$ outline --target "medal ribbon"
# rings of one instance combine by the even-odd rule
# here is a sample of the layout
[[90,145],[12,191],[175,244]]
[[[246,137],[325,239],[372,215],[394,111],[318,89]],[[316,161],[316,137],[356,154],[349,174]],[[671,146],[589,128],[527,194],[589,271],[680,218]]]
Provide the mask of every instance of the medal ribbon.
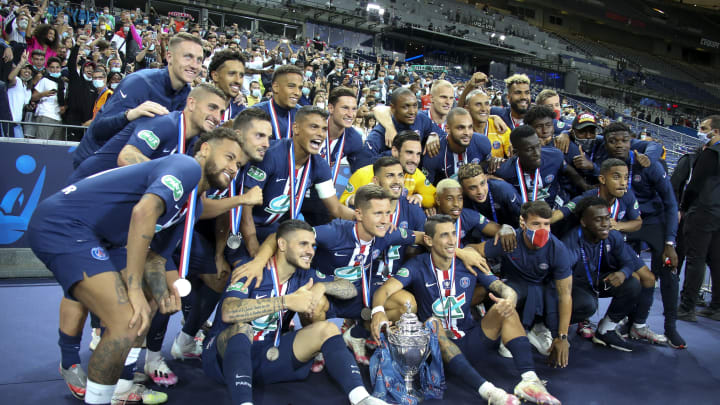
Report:
[[432,115],[432,105],[428,111],[429,119],[430,117],[431,121],[435,123],[444,131],[446,131],[446,122],[440,123],[442,124],[437,124],[433,118]]
[[[582,230],[580,227],[578,230],[579,243],[581,255],[588,279],[592,290],[598,295],[598,292],[594,286],[589,267],[589,263],[583,244]],[[603,252],[604,245],[604,241],[600,240],[600,246],[599,255],[597,268],[596,270],[598,282],[599,284],[599,278]]]
[[629,170],[628,187],[628,191],[632,189],[633,175],[634,155],[633,151],[630,151],[629,155],[630,159]]
[[487,180],[488,182],[488,196],[493,217],[494,221],[494,222],[499,223],[496,211],[492,194],[490,187],[489,180]]
[[[619,199],[615,197],[615,201],[612,206],[608,209],[610,213],[613,220],[617,221],[618,214],[619,210]],[[598,196],[600,196],[600,192],[598,188]]]
[[[274,101],[270,99],[269,104],[269,108],[271,117],[271,121],[275,135],[276,140],[283,139],[280,134],[280,131],[278,121],[277,114],[274,108]],[[286,138],[292,138],[291,127],[291,115],[292,114],[288,113],[288,124],[286,134]]]
[[181,248],[181,252],[178,270],[180,278],[186,278],[188,273],[189,265],[189,257],[191,248],[195,218],[195,214],[197,195],[197,185],[192,191],[189,196],[186,206],[187,207],[186,218],[184,226],[182,243]]
[[448,307],[447,302],[447,298],[450,296],[455,296],[455,256],[453,256],[449,273],[450,289],[445,289],[442,284],[446,281],[445,274],[449,272],[438,269],[435,265],[431,254],[430,257],[431,264],[436,281],[442,304],[445,317],[446,326],[448,330],[452,331],[456,338],[463,337],[458,333],[457,328],[453,327],[452,323],[451,308]]
[[526,186],[524,173],[521,167],[518,159],[516,162],[516,173],[518,178],[518,182],[520,186],[521,196],[523,200],[523,203],[530,201],[535,201],[537,197],[539,187],[542,180],[541,179],[539,168],[536,168],[534,175],[533,184],[533,191],[532,200],[529,200],[527,188]]
[[365,256],[366,248],[369,255],[372,249],[371,250],[372,241],[365,243],[360,240],[357,230],[358,225],[357,223],[353,231],[353,235],[360,247],[359,254],[362,258],[361,262],[354,259],[354,267],[360,266],[363,298],[364,307],[369,308],[371,303],[370,298],[370,287],[369,280],[372,269],[372,259],[371,257],[369,273],[365,271],[364,263],[367,257]]
[[335,166],[333,167],[331,160],[332,155],[331,152],[331,145],[329,131],[326,139],[325,143],[326,145],[326,160],[331,169],[332,175],[332,181],[334,186],[339,174],[340,166],[340,162],[343,156],[344,151],[345,139],[345,130],[343,130],[343,133],[337,141],[339,144],[337,154],[335,161]]
[[180,115],[178,129],[178,139],[177,152],[181,154],[186,154],[186,143],[185,139],[186,131],[184,120],[184,111]]
[[[273,284],[273,296],[280,297],[284,295],[287,289],[289,282],[282,284],[279,281],[279,275],[277,269],[276,257],[273,258],[269,266],[271,272]],[[277,328],[275,333],[274,342],[274,347],[278,347],[279,345],[283,322],[284,309],[277,312],[278,316]]]
[[[230,209],[230,221],[231,233],[237,236],[238,232],[243,206],[239,205]],[[244,170],[236,174],[236,178],[230,182],[229,191],[229,198],[236,196],[235,189],[235,182],[238,176],[242,177],[239,195],[242,195],[244,192],[244,183],[245,175]]]
[[232,101],[228,106],[223,115],[223,119],[222,122],[226,122],[230,120],[231,119]]
[[[467,164],[467,153],[463,153],[457,154],[450,149],[448,144],[444,153],[444,169],[446,178],[450,178],[454,174],[456,173],[456,169],[459,167],[458,164],[461,161],[462,165]],[[447,156],[448,151],[452,154],[453,158],[453,167],[451,168],[452,174],[448,173]]]
[[292,142],[290,142],[290,149],[288,158],[289,162],[289,171],[288,180],[290,183],[289,195],[290,199],[290,203],[291,219],[297,219],[300,213],[309,181],[309,174],[311,170],[311,158],[309,157],[303,169],[303,172],[299,189],[296,184],[295,173],[295,165],[294,146]]

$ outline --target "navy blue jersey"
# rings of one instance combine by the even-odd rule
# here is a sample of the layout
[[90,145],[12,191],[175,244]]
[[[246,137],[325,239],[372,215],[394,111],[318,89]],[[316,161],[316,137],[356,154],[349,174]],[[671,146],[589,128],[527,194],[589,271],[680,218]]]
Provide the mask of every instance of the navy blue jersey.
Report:
[[511,116],[511,107],[491,107],[490,114],[499,116],[505,123],[509,128],[511,130],[515,129],[517,125],[518,126],[523,125],[523,119],[517,121],[513,120]]
[[[596,243],[592,243],[579,233],[581,227],[576,227],[566,233],[562,240],[571,255],[573,282],[585,285],[589,283],[595,291],[601,291],[600,289],[605,287],[602,282],[603,276],[616,271],[622,271],[627,277],[631,277],[632,273],[646,265],[625,241],[622,233],[612,230],[606,240]],[[602,258],[600,258],[601,246],[602,246]],[[582,258],[585,253],[585,259]]]
[[[254,282],[248,284],[243,280],[228,285],[218,304],[218,311],[222,310],[225,299],[229,298],[248,299],[264,299],[276,296],[274,289],[272,271],[266,267],[264,271],[263,278],[260,286],[256,288]],[[296,269],[295,273],[283,285],[284,295],[290,295],[313,279],[313,283],[333,281],[333,277],[325,275],[315,270]],[[250,322],[253,329],[253,341],[273,340],[278,326],[279,313],[278,312],[260,317]],[[216,317],[208,337],[215,337],[232,324],[224,322],[221,315]],[[282,311],[283,325],[287,327],[295,313],[287,309]]]
[[456,236],[460,239],[460,246],[461,248],[466,245],[472,243],[480,243],[484,238],[482,231],[488,224],[489,222],[487,218],[479,212],[469,209],[463,208],[460,215],[461,225],[460,235]]
[[567,132],[571,130],[571,122],[566,122],[562,120],[553,119],[554,133],[555,136],[559,135],[564,132]]
[[[527,199],[532,200],[536,182],[537,180],[537,200],[544,200],[553,208],[556,204],[556,197],[559,191],[559,178],[566,164],[562,152],[555,148],[542,147],[540,171],[540,179],[535,179],[535,171],[530,171],[523,169],[525,189],[527,192]],[[516,167],[518,156],[513,156],[501,165],[495,173],[495,175],[505,180],[509,183],[514,186],[519,195],[522,196],[521,186],[519,182]]]
[[[183,111],[175,111],[163,116],[144,117],[131,122],[97,151],[81,163],[68,180],[68,184],[99,172],[117,167],[118,155],[125,145],[131,145],[139,149],[141,153],[150,159],[156,159],[177,152],[179,123]],[[195,139],[194,137],[186,143],[186,151],[191,152]]]
[[525,243],[522,229],[516,229],[517,248],[511,252],[505,252],[501,244],[486,243],[484,255],[487,259],[500,257],[502,261],[502,268],[508,278],[518,278],[534,284],[540,284],[546,281],[564,279],[572,275],[572,266],[573,262],[570,253],[561,241],[551,234],[549,239],[545,246],[537,250],[529,249]]
[[447,178],[457,179],[457,172],[460,167],[466,164],[471,163],[478,164],[488,159],[490,156],[492,148],[489,139],[485,136],[478,133],[474,133],[468,146],[465,152],[459,154],[452,151],[449,147],[447,137],[440,139],[440,149],[438,154],[434,157],[424,156],[422,164],[423,170],[430,182],[436,184],[441,180]]
[[[398,270],[394,277],[412,292],[417,302],[419,319],[424,320],[432,316],[442,320],[445,328],[453,331],[456,337],[461,337],[469,330],[478,325],[470,315],[470,305],[472,301],[475,286],[479,284],[487,288],[499,278],[479,272],[477,277],[470,273],[459,259],[455,259],[455,267],[454,284],[450,281],[452,277],[450,270],[444,271],[435,268],[432,262],[430,253],[424,253],[409,260]],[[451,320],[448,326],[448,316]]]
[[246,108],[244,105],[238,104],[232,98],[222,118],[222,122],[226,122],[230,120],[235,118],[238,114]]
[[464,199],[464,204],[465,208],[477,211],[490,220],[500,224],[508,224],[517,228],[520,214],[521,199],[518,193],[514,187],[505,181],[492,179],[488,179],[488,195],[486,199],[483,203],[477,203],[466,197]]
[[272,130],[273,132],[270,138],[271,143],[281,139],[287,139],[292,137],[292,125],[295,121],[295,116],[300,107],[298,105],[294,108],[288,109],[281,107],[272,99],[264,102],[257,103],[250,108],[259,108],[266,112],[270,117]]
[[[391,222],[399,229],[403,229],[407,231],[423,231],[426,220],[426,216],[422,208],[418,205],[409,202],[405,196],[401,196],[398,201],[396,208],[391,217]],[[376,264],[376,269],[375,274],[382,278],[386,278],[394,273],[402,262],[404,261],[405,251],[408,245],[391,245],[381,253],[381,255]]]
[[677,215],[678,207],[671,183],[661,164],[653,161],[650,167],[645,168],[635,161],[631,165],[628,158],[631,189],[639,202],[639,207],[642,212],[643,224],[656,224],[661,223],[665,225],[665,241],[675,242],[678,224]]
[[[376,125],[367,136],[364,148],[363,161],[359,163],[359,167],[371,164],[380,156],[385,155],[390,155],[390,150],[385,143],[385,128],[381,125]],[[405,130],[410,130],[415,132],[420,136],[423,146],[427,138],[432,132],[437,133],[440,139],[446,136],[445,132],[427,116],[419,113],[412,125],[408,125],[398,122],[393,116],[392,121],[394,126],[398,133]]]
[[[282,139],[272,144],[268,150],[262,162],[253,164],[247,171],[244,186],[246,190],[258,185],[263,191],[263,204],[253,207],[252,213],[256,227],[265,225],[272,229],[283,220],[289,218],[290,204],[289,193],[291,180],[295,181],[298,189],[301,185],[301,178],[303,174],[304,167],[289,177],[289,154],[292,139]],[[308,188],[315,186],[321,198],[328,198],[327,193],[335,194],[335,189],[331,182],[331,171],[326,161],[318,154],[310,156],[311,167],[308,179]],[[240,180],[236,179],[236,189],[240,190]]]
[[158,219],[156,226],[156,233],[170,227],[183,219],[186,212],[185,205],[189,195],[199,182],[202,170],[196,160],[185,155],[173,155],[167,157],[108,171],[89,177],[67,187],[44,200],[37,208],[31,221],[31,228],[36,236],[42,238],[43,251],[50,253],[64,253],[73,249],[72,243],[80,246],[89,239],[95,239],[111,246],[121,247],[127,245],[127,237],[133,208],[145,193],[155,194],[165,202],[165,211]]
[[[632,190],[628,190],[621,198],[616,198],[614,203],[610,204],[610,212],[612,218],[619,222],[634,220],[640,217],[641,213],[639,203]],[[566,217],[573,213],[578,203],[583,199],[588,197],[599,196],[599,189],[592,189],[584,192],[559,209],[561,210]]]
[[[653,162],[659,162],[663,154],[663,147],[659,143],[650,141],[644,141],[635,139],[631,139],[630,149],[631,153],[636,150],[640,153],[644,154]],[[588,159],[594,162],[595,168],[594,173],[597,177],[600,173],[600,167],[603,161],[609,158],[609,155],[605,146],[604,136],[597,136],[593,153],[587,153]]]
[[146,101],[153,101],[165,107],[170,111],[178,111],[184,109],[187,97],[190,91],[190,85],[186,84],[179,90],[173,90],[168,69],[143,69],[129,75],[122,80],[114,92],[114,96],[110,97],[94,118],[73,155],[73,167],[78,167],[80,163],[100,148],[108,140],[128,124],[125,114],[126,110],[135,108]]
[[396,231],[386,234],[383,238],[375,237],[371,242],[361,242],[357,239],[355,231],[356,223],[348,220],[336,219],[327,224],[315,227],[317,248],[316,254],[313,260],[313,265],[323,273],[352,281],[360,291],[362,283],[362,271],[370,272],[373,277],[377,274],[377,270],[373,264],[388,247],[395,245],[405,246],[414,244],[415,238],[414,231],[399,227]]
[[[346,158],[352,172],[354,172],[361,167],[357,163],[363,148],[363,141],[362,136],[355,128],[351,127],[345,129],[341,137],[331,142],[330,148],[331,150],[331,167],[335,166],[340,151],[340,147],[344,140],[342,155],[341,159]],[[326,160],[327,148],[326,142],[324,143],[319,154]]]

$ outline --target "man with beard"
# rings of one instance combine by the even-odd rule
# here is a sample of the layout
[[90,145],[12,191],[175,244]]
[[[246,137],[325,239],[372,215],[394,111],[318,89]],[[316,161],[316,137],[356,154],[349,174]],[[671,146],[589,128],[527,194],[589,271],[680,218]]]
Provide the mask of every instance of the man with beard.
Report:
[[[237,170],[241,148],[233,132],[219,129],[205,135],[196,145],[194,158],[178,154],[102,173],[70,185],[42,202],[35,212],[28,229],[31,248],[55,275],[68,298],[98,315],[106,329],[105,335],[90,358],[85,403],[109,404],[112,400],[137,399],[139,393],[133,389],[132,370],[122,367],[133,343],[145,335],[151,319],[151,310],[143,290],[144,268],[148,254],[148,245],[162,238],[161,246],[175,246],[182,237],[176,226],[186,214],[186,203],[195,188],[200,195],[210,188],[226,188]],[[177,291],[166,283],[164,277],[151,286],[155,300],[165,312],[176,312],[180,306]],[[194,215],[202,211],[202,203],[198,202]],[[122,375],[122,387],[116,384]],[[152,246],[153,251],[162,251]]]
[[275,231],[280,221],[285,218],[296,219],[300,215],[307,190],[313,185],[320,199],[332,217],[350,219],[354,217],[353,211],[339,203],[332,180],[332,174],[326,160],[320,156],[321,147],[327,138],[327,113],[319,108],[306,106],[298,110],[295,123],[292,124],[293,137],[276,141],[268,151],[263,161],[249,168],[243,180],[239,179],[235,183],[242,182],[237,188],[260,186],[263,190],[263,203],[252,210],[243,210],[241,229],[244,242],[242,249],[232,256],[233,263],[248,253],[254,257],[261,242]]
[[283,65],[274,71],[272,78],[272,99],[255,104],[252,108],[260,108],[270,115],[273,131],[273,135],[271,139],[271,143],[281,139],[289,139],[294,135],[293,131],[293,127],[299,107],[297,104],[300,98],[303,81],[303,73],[301,69],[293,65]]
[[508,183],[504,181],[490,178],[484,173],[480,165],[468,164],[458,169],[458,182],[462,185],[464,207],[478,212],[487,218],[499,224],[507,224],[516,229],[520,215],[521,199],[516,190]]
[[[435,188],[426,178],[424,173],[418,169],[421,157],[421,145],[420,136],[414,132],[409,130],[400,132],[393,140],[391,155],[400,161],[405,173],[405,178],[403,194],[412,202],[421,204],[423,208],[430,208],[434,206]],[[360,187],[370,183],[374,176],[373,165],[369,164],[355,171],[348,181],[347,186],[340,198],[340,202],[348,206],[354,205],[354,193]]]
[[210,84],[201,84],[191,91],[184,109],[155,117],[143,117],[128,124],[96,152],[80,163],[67,182],[71,183],[102,171],[154,159],[178,152],[183,153],[191,151],[197,136],[204,132],[212,131],[219,124],[226,105],[226,99],[224,93]]
[[229,102],[222,117],[222,122],[226,122],[236,117],[245,107],[236,103],[236,97],[242,92],[243,80],[245,73],[245,58],[238,52],[230,50],[223,50],[215,53],[208,67],[208,74],[213,84],[222,90]]
[[[651,270],[660,280],[660,287],[664,310],[665,322],[665,336],[669,346],[678,349],[686,348],[686,344],[676,328],[679,282],[677,271],[677,254],[675,250],[675,241],[678,223],[678,208],[672,188],[666,173],[659,162],[653,162],[648,168],[640,164],[637,151],[631,151],[631,140],[630,129],[623,123],[617,122],[610,125],[605,129],[604,138],[605,151],[609,157],[620,159],[628,164],[629,178],[628,188],[633,191],[639,203],[642,214],[642,225],[641,229],[628,235],[627,241],[639,251],[640,243],[644,241],[650,248],[652,252]],[[633,328],[645,330],[649,333],[641,337],[653,343],[662,343],[665,339],[646,328],[645,319],[635,317]],[[652,303],[654,286],[641,290],[640,301]]]
[[531,96],[530,85],[530,80],[526,74],[515,74],[504,80],[506,86],[510,107],[491,107],[491,114],[500,116],[507,126],[512,130],[519,126],[524,124],[523,118],[525,114],[530,107]]
[[[357,111],[357,103],[356,94],[353,90],[341,86],[331,90],[328,102],[328,110],[329,114],[327,138],[324,142],[320,154],[327,162],[331,169],[333,186],[335,186],[341,167],[341,161],[346,158],[353,173],[359,169],[358,159],[362,152],[363,139],[360,133],[352,127]],[[311,190],[308,201],[304,204],[303,215],[306,221],[314,226],[328,223],[330,218],[326,209],[320,202],[316,191]]]
[[463,166],[470,163],[478,164],[487,160],[491,154],[491,147],[490,142],[486,136],[474,133],[472,119],[468,111],[460,107],[456,107],[451,110],[447,117],[447,137],[441,139],[439,152],[436,156],[424,158],[423,167],[427,175],[427,179],[434,184],[445,178],[457,178],[457,171]]
[[358,293],[348,280],[332,278],[310,268],[314,255],[315,235],[312,227],[300,220],[287,220],[279,225],[277,235],[278,251],[263,270],[265,276],[260,284],[238,281],[229,285],[222,298],[217,318],[210,333],[203,357],[203,367],[206,374],[215,380],[226,385],[233,403],[242,404],[252,403],[254,381],[266,384],[277,382],[305,380],[309,374],[313,359],[317,353],[322,353],[327,360],[328,373],[339,383],[352,405],[388,405],[383,401],[373,397],[365,389],[359,370],[345,346],[337,326],[328,321],[316,322],[299,330],[283,333],[283,326],[289,323],[295,314],[311,314],[318,310],[319,301],[326,296],[349,300]]
[[203,52],[200,39],[187,33],[179,33],[172,37],[168,46],[168,69],[145,69],[126,77],[115,90],[115,95],[103,107],[94,118],[73,155],[73,165],[76,169],[84,159],[89,157],[129,123],[141,117],[153,117],[166,114],[171,111],[183,110],[190,90],[190,85],[198,74],[203,60]]

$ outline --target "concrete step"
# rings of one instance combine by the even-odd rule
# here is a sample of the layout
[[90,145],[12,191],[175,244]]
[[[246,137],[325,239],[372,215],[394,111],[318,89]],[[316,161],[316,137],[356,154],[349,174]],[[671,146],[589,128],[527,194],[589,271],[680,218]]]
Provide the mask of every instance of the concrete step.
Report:
[[33,253],[30,248],[2,248],[0,251],[0,278],[17,278],[52,277],[52,274],[45,266]]

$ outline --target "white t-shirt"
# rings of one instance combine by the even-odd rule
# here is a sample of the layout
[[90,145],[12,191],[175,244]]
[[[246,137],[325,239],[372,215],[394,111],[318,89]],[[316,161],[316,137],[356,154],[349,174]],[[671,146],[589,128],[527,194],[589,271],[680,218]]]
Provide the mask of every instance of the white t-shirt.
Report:
[[[39,100],[36,109],[36,116],[41,116],[61,121],[60,112],[60,108],[57,99],[57,95],[53,95],[44,97]],[[48,91],[52,89],[57,90],[58,84],[46,78],[42,78],[35,87],[35,90],[41,93]]]
[[[248,74],[244,76],[244,81],[243,83],[245,90],[249,92],[249,87],[252,81],[257,81],[259,84],[261,79],[261,74]],[[256,69],[258,70],[263,69],[264,62],[262,58],[257,57],[252,60],[246,63],[246,68],[251,69]]]
[[7,90],[8,99],[13,121],[22,121],[23,115],[23,107],[30,102],[32,92],[30,89],[26,88],[22,81],[16,75],[15,81],[15,85]]

